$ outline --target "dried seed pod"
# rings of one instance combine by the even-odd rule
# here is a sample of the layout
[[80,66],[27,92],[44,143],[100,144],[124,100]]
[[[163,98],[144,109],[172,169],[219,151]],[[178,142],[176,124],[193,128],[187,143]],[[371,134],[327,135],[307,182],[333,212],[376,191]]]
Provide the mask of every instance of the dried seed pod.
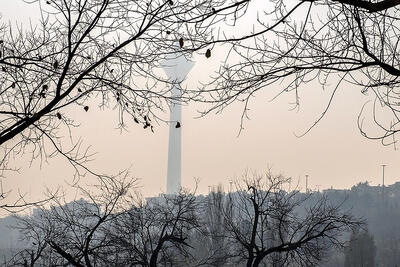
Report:
[[211,56],[211,50],[209,49],[208,48],[205,54],[206,58],[210,58]]

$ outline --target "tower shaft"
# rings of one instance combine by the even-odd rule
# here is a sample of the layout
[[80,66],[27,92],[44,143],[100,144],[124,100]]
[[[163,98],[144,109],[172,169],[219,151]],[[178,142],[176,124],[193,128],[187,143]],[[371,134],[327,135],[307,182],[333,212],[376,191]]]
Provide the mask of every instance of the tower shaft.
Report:
[[[177,128],[177,123],[181,123],[182,113],[182,107],[178,100],[176,103],[172,104],[171,108],[170,119],[169,135],[168,156],[167,182],[167,194],[177,194],[181,187],[181,164],[182,142],[182,132],[181,127]],[[171,94],[174,98],[180,99],[181,95],[181,91],[175,84],[172,89]]]

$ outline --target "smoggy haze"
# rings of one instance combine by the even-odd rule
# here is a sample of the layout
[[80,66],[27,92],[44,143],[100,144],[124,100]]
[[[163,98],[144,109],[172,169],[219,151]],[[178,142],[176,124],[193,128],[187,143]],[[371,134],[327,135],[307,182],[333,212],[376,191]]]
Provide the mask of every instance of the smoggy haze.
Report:
[[[289,110],[294,96],[286,95],[270,103],[270,101],[280,88],[268,88],[258,93],[251,103],[249,112],[250,120],[244,121],[244,129],[238,137],[242,107],[240,102],[226,109],[222,114],[212,114],[200,119],[193,119],[198,115],[197,110],[204,107],[197,105],[183,107],[182,136],[182,186],[194,186],[193,177],[201,178],[198,192],[206,193],[209,185],[223,184],[227,190],[230,179],[237,177],[247,168],[262,171],[269,166],[276,172],[281,172],[296,179],[302,178],[300,185],[304,188],[304,174],[310,175],[310,187],[315,188],[319,185],[321,189],[329,187],[347,188],[361,181],[368,181],[372,184],[381,184],[382,163],[387,164],[385,181],[388,185],[400,179],[400,152],[394,150],[393,146],[385,147],[378,141],[368,140],[361,136],[357,127],[357,116],[363,104],[370,99],[355,89],[342,87],[324,119],[309,133],[301,138],[295,137],[294,132],[301,133],[315,121],[323,110],[330,95],[328,91],[323,92],[318,83],[301,90],[301,104],[299,112]],[[141,179],[140,184],[145,195],[153,195],[166,190],[168,131],[168,124],[162,123],[155,128],[155,133],[131,122],[127,122],[127,131],[119,131],[118,126],[118,114],[116,110],[99,110],[94,101],[89,112],[85,113],[80,110],[71,110],[71,114],[81,125],[76,131],[75,137],[82,136],[85,145],[90,145],[93,152],[98,152],[90,165],[99,172],[113,172],[130,167],[132,175]],[[33,199],[41,194],[45,186],[52,188],[72,180],[73,172],[63,159],[50,159],[46,162],[35,161],[30,168],[28,157],[14,160],[14,165],[21,168],[19,173],[11,174],[3,179],[3,187],[30,191]],[[196,64],[189,74],[185,86],[189,87],[198,85],[197,79],[203,79],[213,74],[210,70],[210,62],[204,58],[194,57]],[[11,19],[20,15],[25,16],[31,13],[19,1],[1,0],[0,8],[3,18]],[[167,119],[169,114],[161,115]]]

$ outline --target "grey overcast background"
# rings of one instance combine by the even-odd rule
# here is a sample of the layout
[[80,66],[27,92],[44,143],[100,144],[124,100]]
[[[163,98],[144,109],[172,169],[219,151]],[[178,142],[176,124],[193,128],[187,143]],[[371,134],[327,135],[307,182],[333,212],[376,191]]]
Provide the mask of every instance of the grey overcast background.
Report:
[[[194,178],[200,178],[198,193],[206,193],[210,185],[222,184],[227,191],[230,180],[240,176],[246,168],[261,171],[269,167],[275,172],[291,176],[296,181],[300,178],[300,185],[304,191],[304,176],[309,174],[309,188],[348,188],[361,181],[367,181],[373,185],[381,184],[383,163],[388,165],[385,174],[385,184],[392,184],[400,179],[400,153],[392,146],[384,146],[378,141],[371,141],[362,137],[357,127],[357,117],[362,106],[369,98],[350,86],[341,88],[324,119],[309,133],[301,138],[297,138],[294,133],[300,134],[316,120],[324,109],[330,94],[317,84],[301,89],[301,105],[299,111],[290,111],[293,96],[285,95],[271,102],[271,100],[281,88],[277,87],[266,88],[258,93],[251,102],[249,114],[250,120],[244,120],[244,129],[238,137],[242,107],[240,103],[235,104],[228,108],[221,114],[211,114],[203,118],[195,119],[203,106],[195,105],[183,107],[182,138],[182,185],[191,188],[194,184]],[[127,131],[118,130],[118,115],[116,111],[98,109],[95,101],[88,113],[70,110],[81,125],[76,131],[76,136],[82,136],[86,145],[91,145],[91,152],[97,152],[90,165],[100,172],[115,172],[129,167],[132,175],[140,179],[139,183],[145,196],[155,195],[166,190],[168,131],[168,125],[162,122],[156,127],[154,134],[131,122],[127,123]],[[2,180],[3,187],[29,193],[33,200],[41,196],[46,187],[53,188],[71,181],[73,172],[63,159],[50,159],[46,162],[35,161],[30,165],[28,156],[14,160],[15,166],[20,167],[19,173],[13,173]],[[31,17],[34,22],[36,11],[21,1],[9,0],[0,0],[0,11],[3,21],[27,26]],[[204,58],[194,56],[195,65],[189,74],[184,86],[197,86],[199,80],[205,79],[212,74],[212,67],[217,67],[218,57],[213,58],[212,64]],[[169,114],[162,114],[167,119]]]

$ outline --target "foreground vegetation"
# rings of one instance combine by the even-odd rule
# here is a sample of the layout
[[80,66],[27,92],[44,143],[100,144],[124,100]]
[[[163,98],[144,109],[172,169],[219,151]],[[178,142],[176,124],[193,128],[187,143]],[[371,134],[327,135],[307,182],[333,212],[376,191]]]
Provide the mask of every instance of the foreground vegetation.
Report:
[[195,191],[182,190],[178,195],[162,195],[144,200],[134,188],[135,182],[124,177],[117,179],[102,178],[95,187],[85,188],[75,185],[80,194],[77,200],[68,202],[59,197],[54,199],[54,204],[49,208],[38,208],[29,216],[16,216],[17,223],[14,228],[18,229],[25,243],[25,247],[6,260],[4,265],[55,266],[67,265],[80,266],[156,266],[160,265],[177,266],[262,266],[268,263],[278,266],[316,265],[324,260],[333,248],[343,247],[346,243],[347,233],[363,225],[362,221],[343,208],[341,203],[332,204],[325,195],[308,193],[303,195],[297,191],[287,192],[283,190],[290,180],[280,175],[274,175],[268,172],[263,175],[255,174],[245,174],[241,180],[236,181],[236,192],[225,193],[220,189],[212,192],[207,196],[195,196]]

